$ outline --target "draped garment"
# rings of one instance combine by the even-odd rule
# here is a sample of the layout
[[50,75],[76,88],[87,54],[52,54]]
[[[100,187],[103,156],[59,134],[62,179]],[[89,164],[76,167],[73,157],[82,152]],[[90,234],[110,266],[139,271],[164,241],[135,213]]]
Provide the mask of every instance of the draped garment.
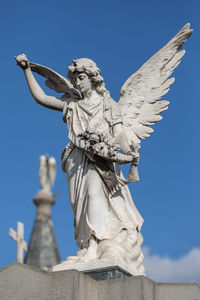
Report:
[[[71,142],[66,148],[62,154],[63,162],[63,168],[67,175],[70,201],[74,216],[75,237],[77,242],[77,246],[82,249],[88,247],[91,236],[93,236],[99,241],[98,246],[98,259],[109,257],[111,255],[116,257],[127,264],[132,264],[134,273],[139,275],[144,273],[144,268],[142,264],[143,256],[141,250],[142,238],[140,231],[143,220],[133,202],[131,195],[127,186],[125,186],[111,196],[102,177],[95,165],[95,162],[90,160],[81,147],[81,143],[79,136],[88,129],[95,129],[109,136],[112,136],[112,127],[121,121],[120,113],[117,108],[117,104],[109,99],[98,96],[91,100],[85,99],[74,102],[67,103],[63,112],[63,120],[67,123],[69,131],[69,138]],[[114,174],[122,175],[119,166],[115,163],[110,163],[110,168]]]

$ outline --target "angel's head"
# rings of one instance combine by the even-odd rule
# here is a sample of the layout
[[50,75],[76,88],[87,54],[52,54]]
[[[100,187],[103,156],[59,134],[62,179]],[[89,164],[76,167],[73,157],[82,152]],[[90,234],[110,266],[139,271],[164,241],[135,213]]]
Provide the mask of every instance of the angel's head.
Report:
[[73,60],[72,65],[68,67],[68,75],[67,75],[74,87],[79,89],[83,94],[88,93],[86,92],[90,90],[94,90],[98,93],[102,95],[107,92],[105,86],[103,78],[100,74],[100,70],[97,66],[95,62],[89,59],[85,58],[83,58],[79,59]]

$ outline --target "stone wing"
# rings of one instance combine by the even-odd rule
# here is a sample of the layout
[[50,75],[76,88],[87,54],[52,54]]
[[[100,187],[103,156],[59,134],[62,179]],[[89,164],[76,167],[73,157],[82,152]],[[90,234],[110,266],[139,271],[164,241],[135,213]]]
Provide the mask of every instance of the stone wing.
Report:
[[182,48],[183,43],[189,38],[192,33],[190,28],[190,24],[186,24],[174,38],[144,64],[137,72],[130,76],[121,89],[120,94],[120,98],[118,102],[120,106],[123,118],[124,131],[127,136],[130,145],[140,143],[140,140],[149,137],[153,130],[149,125],[152,125],[162,119],[160,113],[167,109],[169,102],[165,100],[159,101],[169,90],[169,88],[174,81],[174,78],[169,78],[173,71],[179,64],[185,52]]
[[35,72],[44,77],[47,79],[45,83],[49,88],[54,90],[59,93],[64,93],[70,98],[81,98],[80,92],[76,89],[73,86],[65,77],[61,75],[49,68],[42,65],[31,62],[30,63],[30,67],[33,72]]

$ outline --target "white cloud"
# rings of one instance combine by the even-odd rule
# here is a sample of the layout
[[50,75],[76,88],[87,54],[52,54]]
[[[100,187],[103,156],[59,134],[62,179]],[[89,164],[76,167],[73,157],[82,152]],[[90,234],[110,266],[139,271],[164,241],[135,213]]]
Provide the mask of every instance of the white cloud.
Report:
[[144,263],[146,270],[146,276],[153,280],[157,282],[195,282],[200,284],[200,248],[195,248],[185,255],[177,259],[172,259],[168,257],[161,257],[157,255],[152,255],[150,252],[148,247],[143,247],[144,259]]

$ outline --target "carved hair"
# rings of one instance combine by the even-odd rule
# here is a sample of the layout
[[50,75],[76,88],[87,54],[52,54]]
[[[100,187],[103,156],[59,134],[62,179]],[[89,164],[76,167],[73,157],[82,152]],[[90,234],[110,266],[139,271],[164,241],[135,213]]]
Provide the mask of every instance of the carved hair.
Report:
[[101,94],[103,97],[105,94],[109,94],[110,93],[106,90],[104,80],[102,76],[100,74],[100,70],[97,66],[95,62],[90,59],[84,58],[79,59],[73,60],[72,65],[68,67],[68,75],[67,75],[74,87],[76,85],[75,82],[75,73],[79,72],[77,73],[83,72],[87,74],[91,81],[91,82],[97,93]]

